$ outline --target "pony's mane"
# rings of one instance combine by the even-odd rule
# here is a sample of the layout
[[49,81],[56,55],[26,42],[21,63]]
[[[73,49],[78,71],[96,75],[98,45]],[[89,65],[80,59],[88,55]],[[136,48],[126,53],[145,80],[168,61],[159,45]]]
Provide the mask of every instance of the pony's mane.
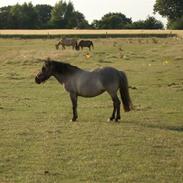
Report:
[[51,61],[52,66],[54,67],[54,71],[59,73],[66,74],[72,74],[80,70],[82,70],[76,66],[72,65],[68,63],[61,62],[55,61]]

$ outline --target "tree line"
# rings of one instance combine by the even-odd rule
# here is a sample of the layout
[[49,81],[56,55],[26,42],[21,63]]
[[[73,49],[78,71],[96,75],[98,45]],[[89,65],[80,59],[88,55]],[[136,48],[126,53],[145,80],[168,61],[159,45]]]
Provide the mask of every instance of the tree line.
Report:
[[[35,6],[31,3],[17,4],[13,6],[8,6],[0,8],[0,28],[3,29],[68,29],[72,28],[81,29],[163,29],[162,22],[149,15],[146,20],[141,20],[133,22],[131,18],[126,17],[123,13],[108,13],[103,16],[100,20],[94,20],[90,25],[81,12],[75,10],[73,3],[70,0],[68,3],[62,0],[60,0],[53,7],[49,5],[37,5]],[[183,28],[183,0],[156,0],[154,7],[154,11],[159,13],[163,16],[168,18],[168,28],[172,28],[177,29]],[[174,5],[177,3],[177,6]]]

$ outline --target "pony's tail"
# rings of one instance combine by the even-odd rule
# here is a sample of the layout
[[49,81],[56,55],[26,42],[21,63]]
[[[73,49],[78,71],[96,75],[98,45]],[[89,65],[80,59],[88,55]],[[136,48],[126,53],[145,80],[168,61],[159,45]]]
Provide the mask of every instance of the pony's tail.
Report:
[[131,111],[133,108],[133,107],[129,93],[128,86],[128,82],[126,74],[124,72],[120,71],[120,77],[121,75],[120,84],[120,93],[123,105],[124,111],[127,112]]

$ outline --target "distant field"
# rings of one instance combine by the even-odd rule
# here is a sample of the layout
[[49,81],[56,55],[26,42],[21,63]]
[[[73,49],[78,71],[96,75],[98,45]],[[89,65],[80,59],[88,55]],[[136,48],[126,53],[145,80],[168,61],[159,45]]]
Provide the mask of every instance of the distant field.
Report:
[[[86,49],[82,51],[73,51],[70,47],[65,50],[56,50],[54,46],[58,39],[0,39],[0,183],[183,183],[183,177],[183,53],[183,40],[172,38],[126,38],[92,39],[95,49],[90,52]],[[79,120],[75,123],[70,122],[72,111],[69,96],[60,84],[53,78],[41,85],[35,84],[34,79],[43,64],[40,60],[48,57],[57,60],[64,61],[88,70],[105,66],[112,66],[126,72],[129,80],[131,98],[135,108],[133,112],[125,113],[121,110],[122,119],[120,123],[107,122],[107,118],[112,114],[112,101],[106,93],[97,97],[88,99],[80,97],[78,103]],[[85,56],[89,53],[90,57]]]
[[81,36],[88,36],[90,35],[92,37],[102,35],[106,36],[106,34],[109,36],[124,37],[122,36],[131,37],[129,36],[135,37],[133,36],[139,37],[137,36],[145,37],[150,35],[151,36],[160,36],[158,37],[167,36],[171,36],[176,35],[180,37],[183,37],[183,31],[173,30],[78,30],[68,29],[70,30],[64,29],[51,29],[47,30],[0,30],[0,37],[7,36],[29,35],[34,36],[46,36],[69,35],[74,36],[72,35]]

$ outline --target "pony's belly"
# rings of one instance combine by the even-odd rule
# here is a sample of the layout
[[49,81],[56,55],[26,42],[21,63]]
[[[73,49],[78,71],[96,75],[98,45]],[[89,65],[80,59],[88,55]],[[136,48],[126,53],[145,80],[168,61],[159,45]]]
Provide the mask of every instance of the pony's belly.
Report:
[[105,91],[101,83],[100,82],[96,82],[88,81],[87,85],[86,83],[81,85],[80,86],[78,89],[78,95],[85,97],[94,97],[101,94]]
[[78,93],[79,96],[86,97],[94,97],[99,95],[103,93],[105,90],[95,91],[93,91],[89,90],[91,91],[86,90],[84,91],[80,91],[82,92]]

